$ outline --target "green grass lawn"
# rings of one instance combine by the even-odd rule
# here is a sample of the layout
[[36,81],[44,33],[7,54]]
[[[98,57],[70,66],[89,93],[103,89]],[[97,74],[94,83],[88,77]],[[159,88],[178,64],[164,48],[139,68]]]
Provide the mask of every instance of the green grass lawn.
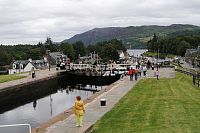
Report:
[[104,115],[93,127],[94,133],[200,133],[200,89],[192,84],[192,78],[183,74],[177,73],[175,79],[169,79],[163,78],[158,81],[155,79],[148,79],[140,80],[138,84],[124,97],[120,101],[112,110]]
[[21,76],[13,74],[11,75],[0,75],[0,83],[1,83],[14,80],[19,79],[26,77],[27,76]]
[[[176,56],[172,54],[159,53],[159,57],[162,58],[168,57],[169,58],[174,58]],[[144,55],[148,57],[157,57],[157,53],[152,52],[148,52],[148,51],[143,54]]]

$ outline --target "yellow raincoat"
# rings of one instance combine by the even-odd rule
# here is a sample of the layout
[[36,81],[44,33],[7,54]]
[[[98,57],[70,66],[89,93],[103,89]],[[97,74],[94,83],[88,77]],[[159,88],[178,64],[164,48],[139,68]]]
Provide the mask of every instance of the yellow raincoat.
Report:
[[82,116],[85,109],[84,108],[84,104],[82,100],[78,101],[78,99],[75,103],[75,108],[74,106],[75,110],[75,115],[79,115]]
[[76,126],[82,126],[83,116],[83,112],[85,111],[84,106],[84,104],[82,100],[78,101],[78,99],[75,103],[74,110],[76,117]]

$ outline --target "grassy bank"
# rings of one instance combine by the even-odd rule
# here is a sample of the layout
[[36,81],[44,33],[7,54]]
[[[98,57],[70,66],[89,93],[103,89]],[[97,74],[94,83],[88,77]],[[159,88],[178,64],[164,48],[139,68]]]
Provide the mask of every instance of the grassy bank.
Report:
[[104,115],[94,126],[94,133],[157,133],[196,133],[200,131],[200,89],[192,84],[192,80],[191,77],[178,73],[177,74],[175,79],[169,79],[163,78],[158,81],[155,79],[146,79],[142,80],[124,97],[120,101],[112,110]]
[[[159,58],[165,59],[166,57],[169,58],[173,58],[176,56],[172,54],[159,53]],[[146,52],[142,55],[149,57],[157,57],[157,53],[151,52]]]
[[13,75],[0,75],[0,83],[6,82],[14,80],[19,79],[26,77],[27,76],[22,76],[11,74]]

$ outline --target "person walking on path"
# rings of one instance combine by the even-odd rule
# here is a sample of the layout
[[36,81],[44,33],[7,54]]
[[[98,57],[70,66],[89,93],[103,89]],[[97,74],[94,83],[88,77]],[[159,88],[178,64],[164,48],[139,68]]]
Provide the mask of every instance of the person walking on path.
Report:
[[76,117],[76,126],[82,126],[83,114],[85,111],[84,105],[83,101],[82,101],[80,96],[77,96],[76,99],[74,108]]
[[154,70],[154,62],[152,65],[152,70]]
[[135,76],[135,80],[137,80],[138,76],[139,69],[138,71],[137,67],[134,71]]
[[160,71],[156,70],[156,75],[158,81],[159,78],[159,72]]
[[147,67],[145,66],[143,66],[143,74],[146,78]]
[[139,69],[139,77],[143,76],[142,75],[142,66],[140,64]]
[[133,80],[133,69],[131,67],[129,70],[130,80]]
[[34,67],[32,67],[32,78],[36,78],[36,75]]

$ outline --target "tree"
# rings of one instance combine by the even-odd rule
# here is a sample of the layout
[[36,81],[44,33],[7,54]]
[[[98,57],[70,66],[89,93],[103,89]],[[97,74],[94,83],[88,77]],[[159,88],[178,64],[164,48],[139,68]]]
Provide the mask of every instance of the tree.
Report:
[[[157,40],[158,47],[159,49],[159,53],[173,54],[177,55],[184,56],[186,49],[196,49],[198,47],[200,40],[200,36],[198,35],[191,35],[187,36],[179,36],[167,37]],[[156,45],[155,44],[156,41],[155,41],[157,37],[154,37],[157,35],[153,35],[155,36],[150,40],[148,42],[148,50],[152,52],[155,52]]]
[[50,37],[47,37],[47,38],[45,42],[45,48],[53,52],[57,52],[59,48],[58,47],[56,44],[54,44]]
[[147,44],[149,44],[147,46],[148,50],[152,52],[156,52],[157,50],[158,39],[156,35],[156,33],[154,33],[153,38],[150,40],[149,40]]
[[103,48],[102,52],[103,50],[101,57],[105,59],[103,60],[106,61],[106,62],[110,60],[117,61],[119,59],[119,55],[117,51],[117,49],[116,49],[111,45],[113,44],[106,44]]
[[79,54],[81,56],[85,56],[86,55],[86,51],[87,51],[85,46],[83,42],[81,41],[79,41],[77,42],[72,45],[75,51],[75,57],[78,58]]
[[29,59],[30,58],[34,60],[37,60],[42,58],[43,57],[42,50],[41,48],[37,47],[38,48],[34,48],[30,49]]
[[179,55],[184,56],[186,51],[186,49],[190,48],[191,47],[189,43],[184,40],[182,41],[181,41],[177,50],[178,54]]
[[121,40],[115,39],[111,39],[113,40],[108,41],[108,43],[111,43],[114,48],[118,50],[122,50],[122,51],[126,50],[126,49]]
[[60,46],[60,51],[61,51],[68,56],[71,60],[75,60],[75,51],[72,45],[67,43],[62,43]]
[[53,43],[50,37],[47,37],[46,41],[45,42],[46,45],[52,45]]
[[9,64],[8,60],[9,62],[8,58],[8,55],[4,49],[3,46],[0,46],[0,66],[3,66]]
[[88,54],[92,52],[97,51],[97,46],[95,45],[88,45],[87,50],[87,52]]

